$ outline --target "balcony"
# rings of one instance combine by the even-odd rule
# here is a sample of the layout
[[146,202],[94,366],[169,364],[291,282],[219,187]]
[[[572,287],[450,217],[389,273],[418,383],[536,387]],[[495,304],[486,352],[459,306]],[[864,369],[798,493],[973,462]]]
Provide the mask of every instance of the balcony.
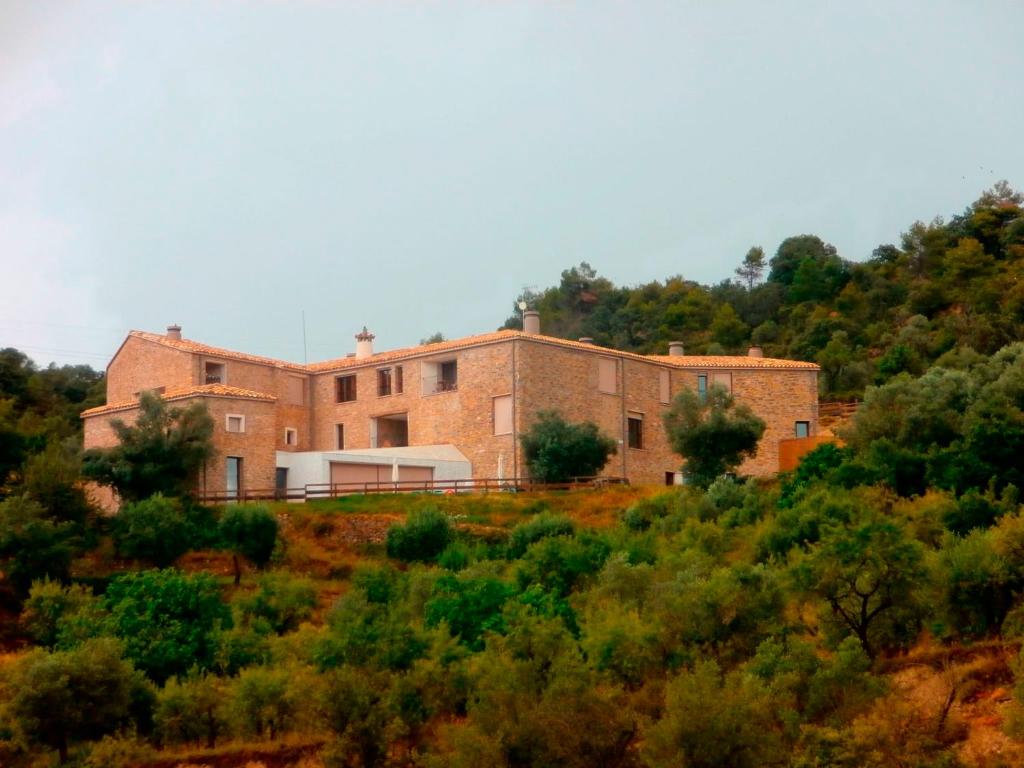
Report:
[[458,385],[457,361],[448,361],[423,363],[422,393],[426,395],[457,391]]

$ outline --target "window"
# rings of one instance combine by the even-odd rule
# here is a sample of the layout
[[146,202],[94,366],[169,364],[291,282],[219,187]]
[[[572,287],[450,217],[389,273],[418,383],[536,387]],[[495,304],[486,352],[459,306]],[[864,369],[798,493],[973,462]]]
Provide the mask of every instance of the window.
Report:
[[232,433],[244,433],[245,429],[245,417],[242,415],[226,414],[226,431]]
[[706,374],[698,374],[697,379],[697,388],[698,394],[701,400],[706,399],[707,392],[708,378]]
[[356,375],[348,375],[336,378],[336,403],[346,402],[355,401],[357,396]]
[[337,450],[345,450],[345,429],[344,424],[338,423],[340,424],[336,424],[336,446]]
[[458,378],[458,370],[457,361],[453,359],[448,361],[426,362],[421,364],[421,379],[422,393],[426,395],[457,390]]
[[204,384],[227,384],[226,369],[226,364],[208,361],[204,365]]
[[285,445],[290,446],[296,446],[298,443],[298,438],[297,429],[288,427],[290,428],[285,428]]
[[439,369],[439,391],[453,391],[457,389],[457,362],[453,360],[447,361],[441,363]]
[[663,369],[659,371],[659,399],[661,403],[668,404],[671,402],[670,379],[670,372]]
[[810,421],[795,421],[795,436],[798,438],[805,438],[809,436],[809,429]]
[[393,386],[393,373],[391,368],[377,370],[378,378],[378,396],[388,396],[392,394]]
[[615,359],[601,357],[598,361],[598,390],[605,393],[613,394],[617,394],[617,365]]
[[286,400],[289,404],[298,405],[305,405],[305,381],[302,377],[294,376],[288,376],[286,382]]
[[285,499],[287,495],[288,468],[277,467],[275,470],[275,498],[280,499]]
[[628,448],[639,449],[644,448],[643,429],[643,415],[639,413],[630,413],[627,420],[628,424]]
[[512,395],[503,395],[492,398],[492,411],[493,433],[495,435],[511,434],[513,430],[513,420]]
[[234,457],[228,456],[226,459],[226,484],[227,498],[232,499],[238,499],[243,489],[243,474],[242,469],[243,459],[240,457]]
[[393,379],[393,390],[395,394],[402,394],[404,390],[403,371],[403,366],[397,366],[394,368]]

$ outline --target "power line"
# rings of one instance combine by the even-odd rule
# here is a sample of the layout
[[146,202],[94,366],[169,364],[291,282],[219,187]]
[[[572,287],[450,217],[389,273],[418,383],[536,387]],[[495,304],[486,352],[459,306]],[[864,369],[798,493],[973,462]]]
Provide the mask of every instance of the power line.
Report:
[[77,355],[92,357],[103,359],[109,359],[111,355],[92,352],[87,352],[79,350],[72,350],[51,348],[15,343],[6,345],[16,349],[34,350],[42,352]]

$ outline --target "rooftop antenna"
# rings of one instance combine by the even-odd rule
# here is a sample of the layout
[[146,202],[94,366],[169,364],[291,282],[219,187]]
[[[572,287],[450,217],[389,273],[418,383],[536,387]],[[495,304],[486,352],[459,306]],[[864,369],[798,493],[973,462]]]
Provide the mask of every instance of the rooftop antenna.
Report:
[[302,313],[302,321],[303,343],[304,365],[308,364],[307,341],[306,330],[305,312],[303,308]]

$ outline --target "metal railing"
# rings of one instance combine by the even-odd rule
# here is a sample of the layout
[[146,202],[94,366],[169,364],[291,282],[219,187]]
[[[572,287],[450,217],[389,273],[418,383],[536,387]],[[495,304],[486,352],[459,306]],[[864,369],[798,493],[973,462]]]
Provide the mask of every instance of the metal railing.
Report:
[[311,501],[319,499],[330,499],[348,495],[427,493],[448,494],[501,492],[526,492],[559,491],[600,488],[615,485],[628,485],[628,480],[620,477],[577,477],[561,483],[543,483],[527,478],[484,478],[449,480],[418,480],[380,481],[308,484],[299,488],[247,489],[237,491],[211,491],[196,493],[197,502],[226,503],[253,501]]

